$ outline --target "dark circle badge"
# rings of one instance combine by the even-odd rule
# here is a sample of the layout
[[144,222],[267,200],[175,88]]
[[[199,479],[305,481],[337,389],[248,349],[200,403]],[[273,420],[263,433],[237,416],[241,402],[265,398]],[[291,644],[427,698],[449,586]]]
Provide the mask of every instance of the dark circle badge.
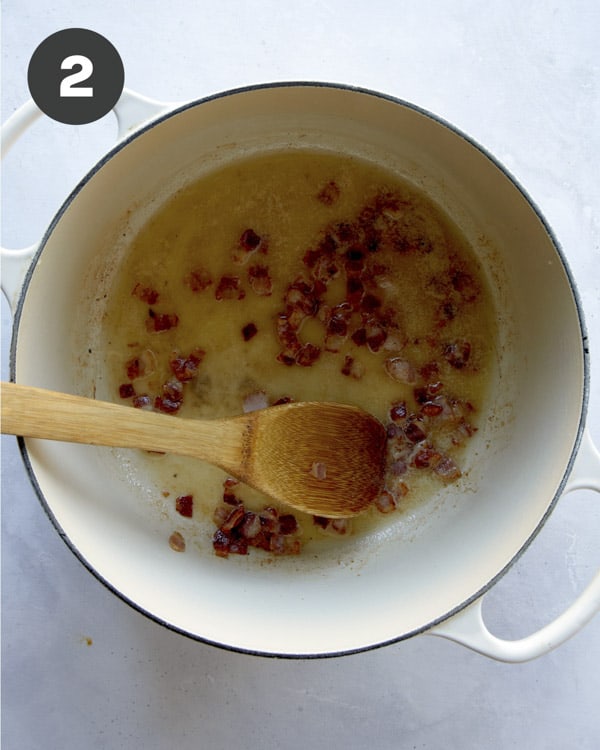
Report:
[[103,117],[114,107],[122,92],[124,84],[124,68],[120,55],[112,44],[103,36],[93,31],[80,28],[72,28],[59,31],[46,38],[37,48],[31,58],[28,69],[28,85],[32,97],[40,109],[51,118],[63,123],[76,125],[90,123]]

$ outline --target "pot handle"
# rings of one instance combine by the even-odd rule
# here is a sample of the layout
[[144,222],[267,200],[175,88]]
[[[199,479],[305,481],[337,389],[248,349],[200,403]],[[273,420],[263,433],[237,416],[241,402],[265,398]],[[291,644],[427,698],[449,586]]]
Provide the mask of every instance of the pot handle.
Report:
[[[19,249],[11,249],[0,247],[0,253],[2,264],[1,284],[2,290],[13,312],[14,312],[18,295],[23,283],[27,269],[40,243],[36,243],[28,247]],[[42,113],[33,100],[29,100],[12,114],[2,126],[1,135],[1,158],[3,159],[19,138],[38,120]]]
[[[524,638],[516,640],[504,640],[493,635],[486,626],[482,614],[483,596],[448,620],[430,629],[426,634],[438,636],[452,640],[484,655],[503,662],[525,662],[546,654],[576,634],[600,609],[600,572],[598,572],[581,594],[561,615],[538,631]],[[600,453],[594,445],[587,429],[583,435],[581,446],[570,478],[564,490],[564,494],[579,489],[590,489],[600,493]]]
[[[125,88],[113,109],[118,125],[118,140],[124,138],[147,122],[174,108],[175,104],[162,102],[148,98],[129,89]],[[35,254],[41,243],[37,242],[29,247],[17,249],[0,248],[2,267],[1,287],[13,313],[28,269]],[[2,126],[1,133],[1,158],[3,159],[12,147],[27,130],[41,117],[42,112],[31,98],[12,114]]]

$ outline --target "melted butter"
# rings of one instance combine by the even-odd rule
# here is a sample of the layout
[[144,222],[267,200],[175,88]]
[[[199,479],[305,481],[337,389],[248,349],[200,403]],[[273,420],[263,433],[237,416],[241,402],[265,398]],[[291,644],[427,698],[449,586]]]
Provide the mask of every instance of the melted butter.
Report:
[[[184,355],[199,347],[206,354],[193,381],[185,384],[181,416],[210,418],[241,413],[246,396],[264,390],[271,402],[280,399],[338,401],[360,405],[386,423],[390,404],[404,399],[414,408],[413,387],[388,376],[383,363],[393,355],[408,359],[417,369],[432,361],[438,362],[444,391],[475,406],[474,425],[486,417],[486,397],[492,376],[496,337],[494,305],[476,256],[454,224],[423,194],[380,167],[357,159],[304,150],[260,155],[222,168],[179,191],[151,218],[132,241],[111,292],[103,326],[109,386],[116,402],[120,385],[127,382],[127,362],[142,354],[149,365],[146,375],[132,381],[137,393],[158,394],[171,375],[168,362],[174,351]],[[413,250],[404,253],[386,245],[373,254],[387,270],[379,280],[378,293],[384,307],[393,310],[403,341],[398,347],[374,352],[347,339],[337,353],[323,351],[312,367],[286,366],[276,360],[282,347],[275,333],[278,314],[285,310],[284,294],[297,276],[309,276],[303,258],[333,226],[352,221],[382,193],[393,194],[402,206],[394,224]],[[210,543],[212,510],[222,497],[223,472],[188,458],[146,455],[143,466],[158,495],[194,494],[194,524]],[[353,522],[357,534],[394,521],[433,498],[444,484],[426,471],[412,470],[405,480],[410,488],[399,509],[388,516],[373,510]],[[447,296],[449,274],[458,267],[469,278],[475,297],[449,313],[440,328],[440,308]],[[466,340],[472,345],[468,366],[460,369],[450,366],[440,353],[443,341]],[[272,295],[260,296],[253,292],[246,273],[254,263],[266,266],[272,281]],[[234,262],[242,233],[251,227],[264,243],[241,265]],[[244,299],[215,299],[215,289],[222,275],[239,276]],[[299,334],[301,341],[323,346],[324,325],[316,316],[305,319]],[[147,330],[149,311],[177,315],[178,325],[159,333]],[[341,276],[330,283],[323,300],[332,306],[345,299],[345,278]],[[273,502],[244,486],[237,493],[248,507],[255,510]],[[187,281],[191,271],[201,268],[213,281],[205,291],[193,291]],[[159,299],[150,305],[131,293],[137,284],[158,291]],[[305,542],[321,535],[308,517],[297,514]],[[352,357],[364,373],[357,379],[341,373],[346,356]],[[322,189],[333,182],[336,188],[332,202],[319,200]],[[257,334],[246,342],[241,332],[250,322],[256,326]],[[452,454],[459,465],[465,449],[456,448]]]

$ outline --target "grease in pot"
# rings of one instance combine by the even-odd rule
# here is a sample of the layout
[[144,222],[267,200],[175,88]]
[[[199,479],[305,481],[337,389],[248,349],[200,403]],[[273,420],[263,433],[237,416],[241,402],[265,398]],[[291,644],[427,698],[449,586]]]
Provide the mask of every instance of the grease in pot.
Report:
[[232,484],[218,469],[171,457],[147,456],[147,470],[162,498],[193,497],[192,519],[206,535],[206,519],[213,519],[218,529],[213,540],[216,554],[243,553],[253,546],[279,554],[293,553],[341,534],[360,533],[426,501],[446,483],[459,481],[467,463],[465,450],[486,412],[496,340],[494,304],[478,260],[458,228],[423,193],[381,167],[356,158],[322,152],[297,150],[262,154],[215,170],[172,196],[138,233],[127,250],[109,300],[102,330],[110,356],[109,377],[112,397],[135,406],[188,416],[219,417],[288,400],[340,401],[360,405],[388,426],[388,469],[385,488],[369,513],[350,523],[290,515],[247,487]]

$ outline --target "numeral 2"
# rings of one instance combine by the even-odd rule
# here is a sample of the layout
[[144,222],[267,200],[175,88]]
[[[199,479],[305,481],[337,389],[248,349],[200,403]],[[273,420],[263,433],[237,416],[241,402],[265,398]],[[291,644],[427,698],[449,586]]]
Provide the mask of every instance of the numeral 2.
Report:
[[61,69],[66,70],[71,70],[77,66],[81,66],[79,70],[67,76],[61,81],[60,88],[60,97],[93,97],[93,87],[75,87],[76,85],[85,81],[91,77],[93,70],[93,64],[90,59],[82,55],[75,54],[67,57],[61,62]]

